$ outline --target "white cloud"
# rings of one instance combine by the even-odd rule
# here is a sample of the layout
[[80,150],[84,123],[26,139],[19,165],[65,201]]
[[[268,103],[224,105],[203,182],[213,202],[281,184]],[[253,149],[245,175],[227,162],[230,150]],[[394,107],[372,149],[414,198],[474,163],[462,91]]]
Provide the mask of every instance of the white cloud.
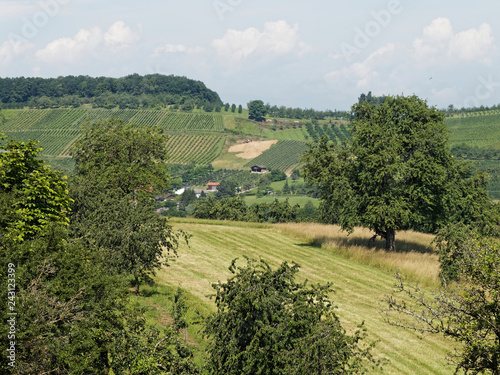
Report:
[[48,63],[68,63],[75,62],[82,59],[87,55],[92,52],[103,43],[103,37],[101,29],[96,27],[89,30],[83,29],[79,30],[73,38],[64,37],[51,42],[44,48],[36,52],[36,57],[43,62]]
[[350,81],[354,80],[356,88],[361,89],[368,89],[374,80],[379,77],[378,68],[390,62],[396,50],[396,46],[391,43],[378,49],[368,56],[364,61],[352,64],[340,70],[333,71],[325,75],[325,80],[330,83],[336,84],[346,80]]
[[298,33],[298,24],[291,26],[286,21],[282,21],[270,22],[265,23],[263,31],[261,31],[254,27],[248,28],[242,31],[233,29],[229,29],[222,38],[214,40],[212,44],[220,58],[231,65],[236,65],[251,56],[257,56],[263,58],[270,58],[283,55],[290,53],[297,53],[299,56],[306,52],[309,48],[305,43],[301,42]]
[[22,54],[33,47],[32,44],[19,41],[11,40],[7,40],[0,45],[0,66],[4,66],[8,64],[17,56]]
[[457,34],[452,40],[449,47],[451,57],[456,57],[462,61],[477,60],[486,64],[491,64],[491,51],[494,50],[494,38],[492,35],[492,27],[488,24],[484,23],[477,29],[471,29]]
[[117,21],[104,33],[98,26],[91,29],[80,29],[73,38],[66,37],[55,40],[51,42],[44,48],[36,52],[36,57],[41,61],[45,63],[70,63],[80,61],[90,56],[100,55],[124,49],[132,46],[140,40],[140,33],[135,33],[121,21]]
[[[118,21],[113,24],[103,36],[106,46],[110,47],[114,49],[119,49],[126,48],[134,44],[140,40],[140,31],[137,33],[133,32],[124,22]],[[139,30],[141,27],[139,24]]]
[[155,48],[154,53],[153,51],[152,57],[158,57],[165,54],[175,53],[179,53],[192,54],[205,52],[203,48],[198,46],[196,47],[188,47],[184,45],[180,44],[165,44],[167,45],[161,47]]
[[432,65],[438,63],[444,65],[459,61],[476,61],[486,64],[490,64],[493,51],[495,50],[494,38],[492,34],[492,27],[488,24],[484,23],[477,28],[472,28],[458,33],[454,33],[452,25],[449,19],[442,17],[436,19],[428,26],[424,29],[421,37],[415,39],[413,43],[413,53],[418,64],[425,65]]

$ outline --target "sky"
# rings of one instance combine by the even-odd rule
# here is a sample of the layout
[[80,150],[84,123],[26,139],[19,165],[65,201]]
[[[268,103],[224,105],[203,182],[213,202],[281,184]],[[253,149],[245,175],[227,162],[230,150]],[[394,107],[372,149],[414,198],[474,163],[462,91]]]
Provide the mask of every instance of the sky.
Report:
[[500,0],[328,0],[135,0],[0,0],[0,77],[54,77],[70,75],[121,77],[135,73],[143,75],[156,73],[182,76],[201,81],[219,94],[223,102],[246,105],[249,101],[258,99],[272,105],[327,110],[349,110],[361,94],[371,91],[373,95],[416,95],[440,109],[453,104],[455,108],[500,105]]

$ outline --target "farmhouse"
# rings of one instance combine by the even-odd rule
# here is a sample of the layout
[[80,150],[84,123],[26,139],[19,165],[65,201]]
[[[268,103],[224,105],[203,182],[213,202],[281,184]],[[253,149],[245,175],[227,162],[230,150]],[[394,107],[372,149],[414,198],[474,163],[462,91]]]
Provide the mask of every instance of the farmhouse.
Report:
[[251,167],[251,172],[254,173],[266,173],[267,171],[267,167],[265,166],[260,165],[256,165]]
[[209,182],[208,184],[207,182],[207,187],[208,191],[213,192],[213,191],[217,191],[217,189],[220,184],[220,183],[213,182]]

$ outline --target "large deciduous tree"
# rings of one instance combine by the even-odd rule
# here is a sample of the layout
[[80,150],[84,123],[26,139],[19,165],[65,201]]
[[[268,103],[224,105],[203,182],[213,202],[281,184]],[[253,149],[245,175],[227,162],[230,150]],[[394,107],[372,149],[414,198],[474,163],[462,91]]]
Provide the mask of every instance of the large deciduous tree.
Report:
[[[0,154],[0,288],[6,291],[6,298],[0,298],[0,320],[13,324],[0,324],[0,336],[9,339],[15,347],[15,360],[6,358],[0,362],[0,373],[31,374],[53,373],[62,374],[131,374],[198,373],[192,362],[190,353],[169,328],[163,333],[147,324],[142,316],[144,312],[132,306],[128,299],[129,293],[120,276],[111,274],[109,254],[93,247],[86,247],[68,238],[68,209],[71,202],[64,178],[42,162],[35,142],[24,142],[9,141]],[[93,216],[95,227],[103,226],[107,231],[109,223],[98,221],[109,217]],[[129,239],[131,243],[138,243],[148,237],[157,235],[143,230],[143,238]],[[126,204],[126,208],[132,211],[132,205]],[[141,216],[136,214],[135,219],[140,222]],[[128,233],[128,227],[118,229]],[[15,325],[15,332],[9,329]]]
[[455,220],[468,213],[461,205],[466,197],[476,194],[485,196],[484,178],[470,176],[470,169],[465,168],[454,160],[448,147],[448,132],[444,123],[444,114],[415,96],[407,97],[386,97],[384,104],[376,105],[364,101],[351,107],[353,119],[351,128],[352,136],[343,145],[336,145],[324,139],[311,146],[305,157],[306,165],[304,169],[305,178],[312,184],[318,187],[323,221],[340,224],[344,230],[352,230],[354,226],[359,225],[367,227],[386,240],[386,249],[395,250],[395,234],[397,230],[416,229],[432,232],[446,224],[453,215]]
[[347,335],[334,312],[328,294],[332,291],[330,285],[314,285],[308,288],[305,283],[296,283],[295,278],[299,268],[296,264],[291,265],[285,262],[274,271],[265,261],[247,260],[247,266],[237,267],[234,260],[229,270],[235,275],[224,283],[214,284],[217,312],[206,319],[205,333],[210,339],[207,367],[211,374],[297,374],[364,373],[366,362],[373,360],[370,353],[371,345],[364,346],[359,342],[367,335],[363,330],[359,330],[352,336]]

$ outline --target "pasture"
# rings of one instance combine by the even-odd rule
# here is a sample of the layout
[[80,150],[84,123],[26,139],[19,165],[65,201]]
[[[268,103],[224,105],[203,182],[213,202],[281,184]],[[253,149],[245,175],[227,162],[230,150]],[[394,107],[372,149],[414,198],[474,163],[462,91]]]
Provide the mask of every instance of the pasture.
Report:
[[[331,282],[336,292],[331,297],[337,307],[336,312],[347,331],[352,332],[363,321],[371,341],[377,341],[375,353],[378,358],[386,361],[383,370],[369,373],[399,374],[453,374],[453,368],[445,361],[446,353],[453,349],[453,343],[439,336],[421,336],[412,332],[393,327],[385,323],[381,311],[383,307],[382,299],[391,292],[395,279],[392,272],[398,270],[409,279],[427,287],[437,286],[437,256],[430,245],[433,236],[410,232],[398,234],[396,238],[401,251],[397,253],[387,254],[378,243],[368,242],[371,234],[363,230],[358,230],[349,237],[335,226],[315,224],[265,224],[209,221],[189,219],[173,219],[174,228],[185,230],[192,235],[188,246],[183,244],[179,250],[179,256],[170,266],[159,271],[156,278],[156,293],[153,289],[150,297],[142,298],[142,302],[153,315],[160,310],[168,311],[168,301],[161,300],[160,290],[174,291],[179,286],[185,290],[191,307],[191,322],[196,319],[195,309],[204,314],[215,311],[215,304],[208,296],[214,292],[210,285],[219,280],[224,281],[231,276],[228,267],[233,259],[247,257],[266,260],[275,268],[283,261],[296,262],[301,266],[299,277],[313,283],[324,283]],[[199,327],[191,324],[188,337],[203,347],[203,342],[198,332]],[[150,303],[145,302],[146,298],[153,298]]]

